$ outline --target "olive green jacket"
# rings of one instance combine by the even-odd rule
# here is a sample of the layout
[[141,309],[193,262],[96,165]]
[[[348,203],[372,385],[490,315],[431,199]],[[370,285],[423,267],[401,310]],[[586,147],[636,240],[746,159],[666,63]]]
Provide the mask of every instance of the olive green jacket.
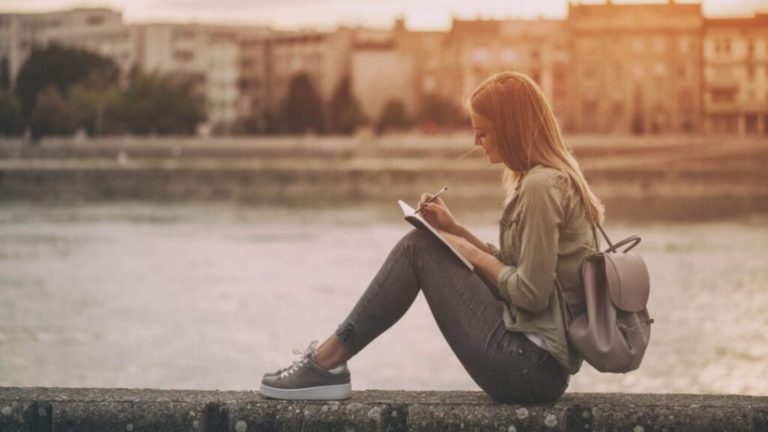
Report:
[[491,243],[487,243],[493,255],[505,265],[500,272],[496,281],[501,296],[509,306],[504,312],[503,317],[507,330],[536,333],[544,339],[550,351],[563,367],[573,374],[581,368],[582,359],[569,345],[566,339],[564,318],[561,311],[561,298],[556,289],[556,276],[571,305],[577,304],[573,310],[576,315],[583,309],[583,289],[580,277],[580,269],[583,258],[597,249],[593,229],[577,191],[567,175],[558,169],[537,165],[528,171],[518,183],[515,193],[505,207],[500,218],[499,247]]

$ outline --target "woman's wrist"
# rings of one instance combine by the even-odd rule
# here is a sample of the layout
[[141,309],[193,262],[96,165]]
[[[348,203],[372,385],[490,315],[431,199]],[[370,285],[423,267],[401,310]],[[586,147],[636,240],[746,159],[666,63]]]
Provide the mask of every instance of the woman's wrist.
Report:
[[461,237],[465,237],[465,233],[467,232],[466,228],[460,223],[459,222],[455,222],[452,226],[447,228],[446,230],[450,233]]

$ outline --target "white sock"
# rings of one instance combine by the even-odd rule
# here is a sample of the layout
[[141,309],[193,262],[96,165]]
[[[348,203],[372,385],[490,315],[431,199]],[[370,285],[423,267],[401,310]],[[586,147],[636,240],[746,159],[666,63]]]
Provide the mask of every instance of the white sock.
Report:
[[[342,372],[345,368],[345,364],[344,362],[332,369],[325,369],[329,372],[333,374],[338,374]],[[312,351],[311,358],[313,362],[319,366],[319,367],[324,368],[318,364],[317,364],[316,357],[316,351]]]

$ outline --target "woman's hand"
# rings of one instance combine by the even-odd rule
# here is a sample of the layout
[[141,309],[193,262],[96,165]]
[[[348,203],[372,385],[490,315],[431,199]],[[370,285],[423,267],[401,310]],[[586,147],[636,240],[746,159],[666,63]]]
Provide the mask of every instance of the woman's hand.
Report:
[[[438,196],[435,200],[425,205],[423,210],[421,212],[423,218],[431,225],[437,229],[452,233],[456,232],[459,224],[449,210],[442,198]],[[422,193],[419,202],[419,207],[428,200],[432,198],[433,194]]]

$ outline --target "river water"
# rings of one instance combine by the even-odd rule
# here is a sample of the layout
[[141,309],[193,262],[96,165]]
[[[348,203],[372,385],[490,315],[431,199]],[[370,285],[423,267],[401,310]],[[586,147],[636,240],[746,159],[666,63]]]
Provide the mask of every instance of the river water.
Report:
[[[296,357],[291,351],[328,336],[350,310],[398,239],[410,229],[396,205],[338,209],[264,208],[229,205],[94,204],[64,205],[3,204],[0,208],[0,386],[65,386],[257,390],[262,374],[289,364]],[[625,375],[600,374],[585,363],[581,372],[573,377],[568,391],[768,394],[768,215],[713,221],[663,222],[609,222],[607,228],[616,240],[637,233],[644,238],[639,248],[651,270],[652,290],[648,308],[655,320],[651,342],[641,369]],[[478,390],[444,341],[421,294],[399,322],[350,361],[354,389],[461,389]],[[482,238],[497,242],[496,214],[456,214]]]

